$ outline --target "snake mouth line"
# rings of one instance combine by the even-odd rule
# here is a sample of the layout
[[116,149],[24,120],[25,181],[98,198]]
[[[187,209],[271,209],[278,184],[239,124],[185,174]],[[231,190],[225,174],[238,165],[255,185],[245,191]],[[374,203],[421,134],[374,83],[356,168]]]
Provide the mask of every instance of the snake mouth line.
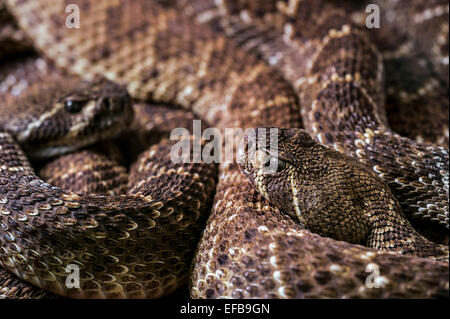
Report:
[[114,138],[121,134],[123,128],[125,128],[127,121],[119,119],[113,119],[103,120],[98,126],[104,128],[97,130],[97,132],[88,134],[83,137],[77,139],[76,137],[71,138],[73,141],[69,144],[65,138],[50,143],[46,146],[38,145],[34,145],[30,147],[24,147],[24,150],[29,158],[33,160],[38,160],[51,158],[75,151],[94,144],[101,141]]

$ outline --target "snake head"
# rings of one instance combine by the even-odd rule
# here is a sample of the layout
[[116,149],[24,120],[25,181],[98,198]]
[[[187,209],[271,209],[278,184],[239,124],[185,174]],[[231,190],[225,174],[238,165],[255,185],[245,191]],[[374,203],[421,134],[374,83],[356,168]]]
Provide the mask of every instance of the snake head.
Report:
[[98,141],[116,136],[131,122],[133,114],[130,96],[125,88],[105,79],[100,79],[90,82],[81,81],[73,79],[46,84],[45,88],[33,91],[26,96],[17,100],[12,104],[0,110],[0,127],[13,135],[30,158],[38,159],[51,157],[69,152],[94,143]]
[[[302,195],[298,186],[299,181],[313,184],[315,176],[322,175],[320,170],[326,170],[328,150],[313,139],[306,131],[299,129],[260,128],[250,133],[245,135],[239,163],[241,170],[255,188],[267,199],[276,206],[296,219],[300,224],[305,225],[308,221],[303,213],[307,209],[300,199]],[[314,203],[314,197],[309,202]]]

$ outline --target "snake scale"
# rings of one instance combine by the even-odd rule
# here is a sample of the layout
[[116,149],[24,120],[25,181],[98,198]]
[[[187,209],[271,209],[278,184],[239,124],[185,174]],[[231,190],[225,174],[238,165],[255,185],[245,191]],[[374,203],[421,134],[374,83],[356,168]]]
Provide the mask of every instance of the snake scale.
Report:
[[[82,112],[88,122],[77,126],[78,142],[84,136],[107,135],[88,130],[97,112],[116,119],[102,122],[106,127],[123,123],[129,117],[125,87],[134,100],[170,103],[194,112],[193,115],[222,130],[229,127],[281,127],[277,177],[261,174],[244,163],[221,163],[214,196],[216,165],[172,163],[168,158],[171,143],[165,140],[139,155],[131,169],[127,195],[96,195],[92,189],[77,195],[46,183],[36,176],[16,140],[27,153],[40,154],[22,128],[0,121],[1,266],[35,286],[66,297],[158,297],[169,293],[188,279],[192,298],[448,297],[448,246],[433,243],[415,231],[408,220],[423,234],[438,234],[441,239],[448,232],[448,146],[427,144],[399,135],[390,129],[383,101],[385,101],[382,57],[368,31],[354,22],[349,13],[326,1],[57,1],[6,0],[7,7],[36,49],[59,68],[82,79],[98,83],[98,76],[107,77],[98,84],[79,85],[75,80],[5,106],[12,109],[2,113],[20,122],[12,110],[21,106],[47,107],[49,124],[65,122],[57,116],[74,89],[75,97],[89,91],[87,105]],[[431,11],[420,4],[412,5],[425,32],[405,35],[422,51],[441,86],[448,68],[448,42],[431,51],[424,38],[439,43],[441,31],[448,34],[448,23],[432,23],[446,16],[448,20],[448,2],[433,1]],[[82,288],[67,290],[64,267],[74,262],[82,266]],[[44,122],[33,117],[21,118],[55,148],[50,136],[68,141],[67,133],[41,130]],[[65,27],[65,7],[72,2],[78,5],[81,13],[81,29],[69,29]],[[43,293],[13,278],[5,282],[35,297]],[[376,289],[367,286],[368,267],[380,269]],[[447,54],[447,65],[443,69],[441,56]],[[306,190],[302,188],[306,180],[312,185]]]

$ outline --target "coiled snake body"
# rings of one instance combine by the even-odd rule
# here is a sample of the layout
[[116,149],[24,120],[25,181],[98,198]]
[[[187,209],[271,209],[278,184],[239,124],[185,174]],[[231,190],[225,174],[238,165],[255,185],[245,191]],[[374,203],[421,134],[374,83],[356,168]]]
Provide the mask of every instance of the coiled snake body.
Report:
[[[376,172],[363,183],[360,174],[338,174],[330,185],[339,185],[336,179],[361,182],[362,195],[366,191],[373,195],[382,190],[379,208],[398,212],[400,217],[380,219],[381,236],[369,240],[377,250],[355,244],[313,234],[295,221],[264,199],[240,171],[236,163],[222,163],[212,209],[195,255],[189,281],[192,297],[270,298],[321,297],[448,297],[448,262],[423,257],[448,258],[448,248],[432,244],[418,234],[404,239],[402,232],[412,233],[388,187],[373,187],[383,179],[398,199],[406,216],[432,220],[435,227],[448,228],[448,148],[421,144],[396,134],[389,129],[383,107],[382,69],[380,55],[363,30],[352,25],[345,14],[317,1],[274,1],[266,5],[240,1],[224,1],[216,5],[211,1],[164,1],[159,4],[149,1],[73,1],[83,13],[81,30],[65,28],[65,2],[8,0],[8,7],[37,49],[63,69],[91,81],[100,75],[125,86],[133,98],[176,104],[188,109],[217,128],[273,126],[283,128],[297,128],[302,126],[320,142],[363,163],[350,166]],[[185,272],[190,255],[184,253],[196,240],[200,216],[212,194],[214,165],[202,163],[178,167],[167,158],[152,165],[144,155],[134,180],[140,180],[127,196],[111,197],[66,193],[37,179],[10,133],[1,133],[0,206],[2,210],[2,265],[33,284],[59,294],[80,297],[150,297],[169,292],[187,277]],[[228,39],[219,32],[233,29],[240,24],[223,25],[223,18],[239,15],[257,26],[263,21],[282,37],[266,37],[268,45],[256,44],[257,55],[239,46],[239,39]],[[72,262],[80,264],[85,271],[82,288],[74,291],[65,288],[63,267]],[[366,284],[367,269],[379,269],[376,289]],[[151,159],[157,154],[168,154],[168,143],[146,154]],[[349,225],[341,224],[323,234],[333,236]],[[329,205],[338,206],[347,199],[331,197]],[[294,187],[302,201],[314,198]],[[277,190],[273,193],[288,199],[294,193]],[[325,217],[314,230],[328,228]],[[158,192],[156,184],[174,182]],[[305,164],[314,184],[315,171]],[[333,216],[336,211],[324,205],[322,209]],[[184,8],[186,15],[177,13],[176,8]],[[346,157],[342,163],[356,161]],[[290,205],[282,202],[283,211]],[[151,172],[144,170],[153,165]]]

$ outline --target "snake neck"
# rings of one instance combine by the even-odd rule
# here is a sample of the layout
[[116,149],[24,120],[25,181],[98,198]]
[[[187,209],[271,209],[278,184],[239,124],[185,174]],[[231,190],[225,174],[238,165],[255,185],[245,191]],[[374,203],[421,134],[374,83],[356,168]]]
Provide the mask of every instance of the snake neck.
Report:
[[366,246],[377,249],[394,251],[401,254],[408,255],[414,255],[422,257],[427,257],[439,260],[448,260],[449,256],[449,247],[444,245],[437,244],[429,240],[417,232],[406,218],[399,207],[392,209],[386,207],[380,210],[380,206],[372,209],[367,212],[368,219],[371,220],[371,230],[365,244]]

